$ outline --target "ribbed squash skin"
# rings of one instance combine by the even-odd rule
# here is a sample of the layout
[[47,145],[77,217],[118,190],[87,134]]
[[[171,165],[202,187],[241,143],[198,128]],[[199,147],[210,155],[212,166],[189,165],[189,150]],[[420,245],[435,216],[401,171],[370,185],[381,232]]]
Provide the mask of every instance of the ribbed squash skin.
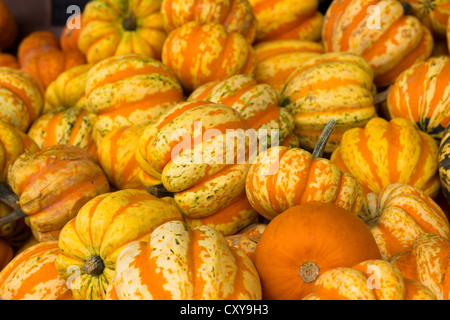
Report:
[[132,242],[121,251],[117,259],[113,288],[109,288],[108,299],[129,300],[261,300],[261,286],[259,276],[250,259],[242,252],[229,246],[224,236],[216,230],[207,226],[200,226],[191,230],[181,221],[172,221],[161,225],[152,232],[147,242],[139,241]]
[[26,133],[31,124],[40,114],[44,105],[44,93],[43,89],[39,83],[34,77],[23,71],[7,67],[0,67],[0,116],[2,121],[15,127]]
[[426,61],[417,64],[404,71],[397,79],[391,88],[388,95],[387,104],[388,111],[391,118],[398,117],[403,117],[409,119],[415,123],[417,128],[427,133],[433,137],[439,142],[445,129],[450,123],[450,56],[439,56],[430,58]]
[[88,71],[91,69],[92,65],[86,64],[76,66],[60,74],[47,88],[45,94],[45,104],[42,112],[45,113],[62,107],[66,108],[75,107],[86,108],[85,88]]
[[395,183],[409,184],[418,188],[431,197],[437,196],[440,186],[438,168],[438,144],[431,136],[417,129],[410,120],[402,118],[395,118],[389,121],[379,117],[370,120],[364,128],[354,128],[346,131],[342,137],[341,144],[332,154],[330,159],[342,170],[351,173],[358,181],[365,193],[373,192],[378,193],[387,185]]
[[211,82],[198,88],[189,96],[188,100],[204,100],[227,105],[235,109],[248,121],[252,128],[263,133],[259,142],[266,143],[263,140],[267,134],[267,147],[271,146],[272,142],[282,144],[288,136],[292,134],[295,126],[293,117],[288,110],[279,106],[278,101],[278,94],[270,85],[258,84],[253,77],[245,75],[234,75],[222,81]]
[[365,196],[364,207],[360,215],[361,218],[368,224],[381,252],[383,259],[387,260],[396,253],[403,251],[410,251],[414,239],[419,235],[423,233],[430,233],[438,235],[446,239],[450,239],[450,227],[448,219],[445,213],[435,201],[418,188],[404,184],[395,183],[387,186],[381,190],[380,194],[370,193]]
[[225,26],[227,32],[236,32],[240,33],[251,43],[254,41],[256,33],[256,21],[252,7],[248,0],[190,0],[186,1],[182,0],[162,0],[161,13],[165,29],[168,33],[188,22],[195,21],[201,23],[210,23],[212,22],[219,23]]
[[[60,252],[56,260],[56,268],[63,279],[70,280],[74,300],[100,300],[105,298],[107,286],[114,277],[117,257],[123,248],[132,241],[148,241],[152,235],[152,231],[160,225],[170,221],[182,221],[182,217],[176,207],[151,195],[143,190],[128,189],[100,195],[87,202],[80,210],[77,216],[66,224],[61,232],[58,244]],[[104,268],[99,275],[88,274],[84,269],[85,265],[94,255],[101,258]],[[70,266],[77,266],[81,272],[78,276],[69,278],[72,274],[68,271]]]
[[320,39],[320,34],[324,19],[322,13],[317,11],[319,2],[315,0],[298,1],[294,0],[275,0],[271,1],[261,0],[249,0],[252,5],[254,13],[258,21],[257,27],[256,42],[281,39],[293,39],[317,41]]
[[42,115],[34,121],[27,134],[41,149],[60,144],[65,144],[79,147],[87,151],[92,157],[97,158],[97,147],[93,138],[93,132],[95,120],[95,116],[83,108],[77,107],[71,107],[66,109],[62,108],[52,110],[47,113]]
[[18,129],[5,123],[0,121],[0,182],[6,182],[7,176],[8,171],[10,167],[19,156],[25,153],[29,152],[33,152],[39,150],[38,146],[33,139]]
[[430,30],[435,38],[446,38],[446,27],[450,12],[450,1],[446,0],[428,0],[424,1],[416,0],[404,0],[412,6],[412,10],[411,14],[417,17],[422,23],[425,26]]
[[58,241],[50,241],[33,245],[15,256],[13,260],[0,273],[0,297],[5,300],[72,300],[70,291],[65,280],[60,277],[55,267],[55,260],[59,253],[58,245]]
[[34,236],[40,241],[57,240],[61,230],[68,221],[77,215],[79,209],[88,201],[98,195],[109,191],[109,182],[101,169],[92,157],[84,150],[78,147],[69,145],[56,145],[31,153],[27,153],[18,157],[8,172],[8,183],[13,191],[19,198],[19,203],[23,212],[29,216],[25,219],[31,228]]
[[340,170],[334,163],[327,159],[323,158],[314,159],[311,153],[301,148],[290,148],[281,146],[271,148],[259,154],[255,162],[251,164],[246,180],[246,194],[252,206],[264,217],[271,220],[289,208],[305,203],[316,202],[333,203],[357,215],[363,206],[363,191],[353,176]]
[[310,150],[314,149],[319,136],[330,119],[335,119],[336,124],[325,148],[325,152],[330,153],[339,145],[343,132],[351,128],[362,127],[372,118],[377,115],[372,96],[376,93],[376,88],[373,82],[373,73],[367,62],[357,55],[350,53],[327,53],[309,59],[297,65],[296,69],[291,73],[280,95],[280,105],[285,107],[293,114],[296,125],[295,133],[299,136],[301,146]]
[[[237,74],[253,75],[256,60],[253,48],[241,34],[236,32],[228,33],[223,25],[216,23],[201,24],[194,21],[185,24],[173,31],[168,37],[164,44],[162,56],[162,62],[174,71],[186,91],[191,92],[200,86],[212,81],[220,81]],[[202,43],[202,45],[197,45],[197,43]]]
[[166,66],[159,61],[142,55],[132,54],[112,56],[96,64],[88,73],[85,89],[88,110],[96,115],[95,137],[97,144],[105,134],[117,127],[143,124],[157,119],[166,111],[175,104],[183,100],[183,90],[174,73]]
[[403,277],[399,269],[390,263],[384,260],[369,260],[357,264],[351,267],[340,267],[326,271],[316,280],[313,292],[307,295],[303,300],[436,300],[434,293],[429,289],[417,281]]
[[[97,0],[87,2],[82,15],[82,27],[78,42],[78,47],[86,56],[88,63],[96,63],[107,58],[112,56],[133,53],[142,54],[150,58],[156,59],[160,59],[162,47],[167,35],[164,29],[160,9],[162,0],[147,0],[139,1],[117,0],[112,1],[108,0],[103,1]],[[130,18],[130,13],[132,19],[135,18],[135,24],[131,23],[128,30],[124,29],[126,24],[125,20]]]
[[[322,37],[326,52],[351,52],[359,55],[367,61],[374,71],[374,82],[379,87],[385,87],[393,83],[399,74],[417,62],[426,60],[431,54],[433,47],[433,38],[430,31],[415,17],[411,15],[405,15],[403,7],[400,1],[388,0],[389,1],[373,0],[368,1],[360,0],[333,0],[326,13],[322,31]],[[373,25],[376,20],[370,8],[373,4],[379,11],[379,26]]]
[[323,53],[324,49],[322,44],[316,42],[303,40],[292,39],[290,40],[280,40],[264,41],[259,43],[254,46],[257,62],[255,69],[255,78],[257,82],[270,85],[280,94],[290,74],[296,69],[299,64],[308,59]]
[[403,276],[412,279],[421,283],[430,289],[435,295],[437,300],[448,300],[450,296],[450,281],[447,275],[449,268],[448,264],[450,256],[450,240],[446,239],[434,234],[428,233],[423,233],[414,239],[411,250],[398,253],[389,259],[389,262],[396,266],[401,271]]

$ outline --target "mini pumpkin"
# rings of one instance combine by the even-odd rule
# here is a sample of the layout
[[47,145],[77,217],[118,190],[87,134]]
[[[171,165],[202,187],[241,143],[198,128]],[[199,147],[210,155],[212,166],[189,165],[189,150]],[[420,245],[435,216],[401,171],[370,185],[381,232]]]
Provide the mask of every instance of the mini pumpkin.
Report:
[[8,67],[16,69],[20,69],[20,66],[17,59],[14,55],[7,53],[1,53],[0,51],[0,67]]
[[365,193],[373,192],[378,193],[387,185],[395,183],[409,184],[422,190],[428,195],[432,197],[436,196],[440,188],[438,169],[438,144],[430,135],[417,129],[410,120],[402,118],[395,118],[389,121],[379,116],[370,120],[364,128],[353,128],[348,130],[343,134],[340,146],[331,154],[331,159],[341,170],[351,173],[358,181]]
[[116,261],[116,271],[114,275],[113,288],[109,288],[109,298],[115,298],[119,300],[261,300],[261,286],[259,276],[251,260],[242,252],[229,246],[223,235],[213,228],[204,225],[190,230],[182,221],[170,221],[161,225],[154,230],[147,241],[136,241],[132,242],[122,249]]
[[[182,221],[182,216],[176,207],[165,201],[159,199],[142,190],[128,189],[100,195],[87,202],[80,210],[77,216],[67,223],[62,230],[58,243],[60,251],[56,259],[56,268],[63,279],[68,280],[72,287],[72,294],[75,300],[100,300],[106,298],[106,289],[115,274],[117,258],[124,247],[131,242],[138,241],[148,241],[151,237],[152,231],[162,224],[171,221]],[[70,269],[77,266],[80,272],[77,276],[72,276]]]
[[301,300],[313,291],[318,277],[328,270],[339,267],[349,267],[364,261],[374,259],[381,259],[380,252],[371,232],[361,219],[354,214],[332,203],[313,202],[294,206],[271,220],[260,238],[256,247],[254,263],[261,279],[262,289],[262,299],[267,300]]
[[[82,14],[76,14],[72,16],[71,15],[71,19],[67,21],[65,26],[61,34],[59,39],[60,41],[60,45],[62,50],[67,52],[74,51],[80,51],[78,45],[79,37],[81,32],[82,26],[81,24],[82,20]],[[78,21],[80,24],[79,26],[77,25]]]
[[446,28],[450,13],[450,1],[446,0],[427,0],[423,1],[415,0],[404,0],[412,7],[411,14],[418,18],[422,23],[425,26],[430,30],[435,38],[446,38]]
[[59,49],[60,45],[58,37],[53,33],[49,31],[39,30],[32,32],[22,39],[18,47],[17,54],[18,59],[20,66],[24,65],[32,58],[36,55],[55,49]]

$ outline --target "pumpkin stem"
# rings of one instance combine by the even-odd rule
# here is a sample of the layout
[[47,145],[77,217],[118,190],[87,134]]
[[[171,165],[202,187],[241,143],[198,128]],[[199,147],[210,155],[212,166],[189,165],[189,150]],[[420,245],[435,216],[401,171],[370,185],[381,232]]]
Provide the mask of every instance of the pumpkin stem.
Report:
[[307,261],[304,264],[300,266],[299,275],[303,280],[304,282],[309,283],[315,281],[317,278],[320,270],[316,263]]
[[335,120],[331,119],[327,124],[321,134],[316,145],[314,150],[312,154],[314,159],[321,158],[323,155],[325,147],[334,128],[335,124]]
[[167,190],[162,183],[161,184],[153,185],[147,187],[147,191],[152,195],[158,198],[169,197],[173,197],[174,195],[174,193]]
[[27,217],[27,216],[20,208],[16,210],[11,212],[8,214],[0,218],[0,227],[10,223],[14,222],[23,218]]
[[123,22],[123,28],[127,31],[135,31],[137,27],[137,21],[136,16],[134,12],[130,12],[129,16]]
[[383,91],[380,92],[374,95],[373,100],[373,105],[377,105],[378,104],[386,101],[388,97],[389,92],[391,88],[391,86],[388,87],[388,88]]
[[19,200],[17,196],[11,189],[9,185],[3,182],[1,183],[0,184],[0,201],[7,205],[9,207],[15,210],[19,209],[19,203],[18,205]]
[[100,256],[96,255],[90,258],[85,264],[83,268],[83,271],[87,274],[94,276],[99,276],[102,274],[105,267],[103,261]]

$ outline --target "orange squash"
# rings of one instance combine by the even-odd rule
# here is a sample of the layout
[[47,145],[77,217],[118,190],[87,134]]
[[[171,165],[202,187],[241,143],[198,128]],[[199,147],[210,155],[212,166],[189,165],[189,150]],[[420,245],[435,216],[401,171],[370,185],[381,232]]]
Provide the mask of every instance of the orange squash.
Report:
[[[57,240],[33,245],[20,253],[0,272],[0,297],[5,300],[72,300],[72,296],[65,280],[60,277],[55,266],[55,260],[59,252]],[[74,268],[68,272],[77,272]]]
[[79,51],[81,52],[78,46],[79,37],[81,32],[82,27],[80,24],[80,28],[71,28],[74,22],[74,21],[78,21],[82,22],[82,14],[78,14],[73,16],[72,15],[72,20],[67,22],[60,36],[60,45],[62,50],[66,52],[70,52]]
[[4,2],[0,0],[0,50],[5,50],[9,49],[13,45],[17,38],[18,34],[18,26],[14,16]]
[[14,55],[7,53],[0,53],[0,67],[8,67],[16,69],[20,69],[20,66],[17,59]]
[[450,0],[427,0],[423,1],[417,0],[406,0],[404,1],[412,6],[411,14],[418,18],[422,23],[425,26],[432,32],[433,36],[437,39],[446,37],[446,30],[447,22],[450,16]]
[[[186,91],[191,92],[200,86],[212,81],[220,81],[237,74],[253,75],[256,60],[253,48],[241,34],[236,32],[228,33],[223,25],[216,23],[209,23],[203,24],[193,21],[185,24],[174,30],[168,37],[163,47],[162,58],[162,62],[174,71]],[[202,42],[202,46],[197,44]]]
[[19,63],[22,66],[26,64],[31,58],[40,53],[46,52],[55,49],[59,49],[60,46],[58,37],[51,32],[47,31],[34,31],[21,40],[18,49],[17,55]]
[[365,260],[382,259],[378,247],[369,229],[362,220],[352,213],[331,203],[324,203],[317,202],[298,205],[287,210],[273,219],[267,226],[256,247],[254,263],[261,279],[262,287],[262,298],[266,300],[301,300],[313,291],[316,280],[326,271],[338,267],[350,267]]

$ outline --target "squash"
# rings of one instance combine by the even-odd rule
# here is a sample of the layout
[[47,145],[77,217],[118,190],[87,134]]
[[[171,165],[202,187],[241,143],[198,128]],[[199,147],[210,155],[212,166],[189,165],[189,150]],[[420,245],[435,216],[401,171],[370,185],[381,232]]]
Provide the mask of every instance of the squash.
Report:
[[351,267],[340,267],[325,271],[316,281],[313,292],[307,295],[303,300],[436,300],[434,293],[429,289],[415,280],[403,277],[399,269],[387,261],[375,259],[361,262]]
[[333,152],[330,159],[343,171],[351,173],[363,188],[365,194],[372,192],[379,193],[385,186],[395,183],[409,184],[422,190],[428,195],[432,197],[436,196],[440,188],[438,169],[438,144],[430,135],[417,129],[410,120],[402,118],[395,118],[389,121],[380,117],[376,117],[370,120],[364,128],[355,128],[347,130],[342,137],[340,146]]
[[56,109],[63,108],[69,108],[73,107],[86,108],[86,104],[85,87],[88,73],[92,66],[88,64],[81,64],[61,73],[55,80],[50,83],[45,92],[45,104],[42,113],[47,113]]
[[24,217],[26,222],[30,227],[36,239],[41,242],[52,240],[57,240],[62,227],[77,214],[79,209],[89,200],[97,195],[109,192],[109,183],[103,172],[92,157],[84,150],[78,147],[69,145],[56,145],[35,152],[25,153],[18,157],[8,171],[8,183],[14,193],[18,198],[20,208],[9,215],[1,218],[0,226],[10,222],[9,218],[16,219]]
[[449,51],[450,53],[450,18],[447,20],[449,20],[447,24],[446,39],[447,37],[446,41],[447,39],[447,48]]
[[290,74],[304,61],[323,53],[324,49],[322,44],[317,42],[302,40],[293,39],[289,40],[280,40],[264,41],[259,43],[254,46],[255,52],[257,59],[255,70],[255,78],[258,83],[267,84],[272,87],[280,94]]
[[59,49],[60,45],[58,37],[50,31],[38,30],[39,31],[34,31],[29,34],[20,41],[17,52],[17,56],[19,63],[21,66],[25,65],[28,61],[38,54],[53,50],[54,49]]
[[0,238],[0,271],[5,267],[7,266],[9,262],[13,259],[14,253],[13,248],[2,238]]
[[381,258],[378,247],[369,229],[358,216],[332,203],[313,202],[292,207],[270,221],[258,242],[256,247],[254,263],[261,279],[262,289],[262,299],[267,300],[301,300],[313,291],[316,280],[326,271],[338,267],[350,267],[358,263],[368,260]]
[[199,87],[188,97],[188,101],[193,100],[201,100],[224,104],[230,106],[236,110],[248,121],[252,128],[257,131],[259,140],[265,149],[273,145],[281,145],[292,133],[295,126],[293,117],[287,109],[279,107],[278,100],[278,94],[271,86],[257,83],[253,77],[246,75],[239,74],[230,77],[222,81],[216,81],[208,83]]
[[115,55],[120,55],[132,53],[141,54],[153,59],[160,59],[162,47],[167,35],[164,29],[160,11],[162,0],[150,0],[136,1],[120,0],[114,1],[104,0],[95,0],[87,3],[82,13],[82,27],[78,42],[78,47],[85,55],[88,62],[93,64]]
[[74,22],[79,21],[81,24],[82,18],[82,14],[77,14],[70,17],[73,19],[67,21],[65,26],[63,30],[60,35],[60,46],[63,51],[67,52],[80,51],[78,45],[79,37],[81,33],[82,25],[80,25],[80,28],[73,28]]
[[100,142],[101,138],[116,127],[144,124],[156,120],[174,105],[184,99],[182,88],[174,73],[165,65],[159,61],[142,55],[134,54],[127,54],[114,56],[101,61],[92,67],[87,75],[85,89],[87,110],[96,115],[96,120],[94,138],[97,144]]
[[0,50],[6,50],[11,48],[15,42],[18,36],[18,25],[13,15],[3,0],[0,0]]
[[397,79],[390,89],[387,100],[387,105],[388,113],[390,118],[401,117],[407,118],[414,122],[417,128],[427,133],[433,137],[439,142],[442,137],[444,131],[450,122],[450,56],[437,56],[417,64],[404,71]]
[[228,33],[236,32],[241,33],[251,44],[254,40],[256,35],[256,21],[251,4],[248,0],[207,0],[199,1],[191,0],[187,1],[175,0],[162,0],[161,11],[164,27],[168,34],[177,28],[188,22],[195,21],[202,24],[215,22],[224,25]]
[[[170,221],[182,221],[182,217],[177,208],[169,203],[159,199],[142,190],[127,189],[100,195],[92,199],[81,208],[77,216],[68,222],[62,229],[58,243],[60,251],[56,259],[56,268],[61,277],[71,284],[73,297],[77,300],[97,300],[104,299],[109,282],[114,278],[117,258],[124,247],[131,242],[138,241],[148,241],[152,235],[152,231],[160,225]],[[71,277],[70,268],[77,267],[80,273]]]
[[65,144],[79,147],[87,151],[95,160],[97,157],[97,147],[92,135],[95,122],[95,116],[91,114],[85,109],[78,107],[72,107],[67,109],[61,108],[52,110],[47,113],[43,114],[33,122],[28,132],[28,136],[42,149],[59,144]]
[[415,0],[403,0],[407,3],[412,7],[411,14],[418,18],[422,23],[426,27],[432,32],[433,36],[437,39],[446,37],[446,30],[447,22],[449,18],[450,14],[450,0],[427,0],[423,1]]
[[127,126],[115,129],[104,136],[98,146],[97,152],[99,164],[112,185],[119,189],[146,189],[141,183],[139,177],[140,168],[136,159],[135,154],[138,147],[139,139],[147,125],[137,125],[135,126]]
[[450,283],[446,274],[449,269],[448,265],[450,252],[450,240],[442,238],[438,235],[429,233],[422,233],[414,239],[411,249],[407,251],[400,252],[391,257],[388,261],[399,269],[404,277],[410,278],[421,283],[430,289],[435,295],[437,300],[448,300],[450,296]]
[[208,226],[200,226],[191,230],[181,221],[170,221],[161,225],[154,230],[147,241],[136,241],[132,242],[122,249],[117,258],[113,284],[113,288],[109,289],[109,297],[115,297],[119,300],[261,300],[261,286],[258,274],[250,259],[242,252],[229,246],[226,240],[220,232]]
[[14,55],[7,53],[1,53],[0,51],[0,67],[8,67],[16,69],[20,69],[20,66],[17,59]]
[[31,75],[21,70],[5,67],[0,67],[0,117],[3,122],[17,128],[23,132],[26,132],[31,124],[40,114],[44,105],[44,93],[43,89],[37,80]]
[[373,70],[375,83],[378,88],[383,88],[391,85],[402,72],[418,62],[426,60],[432,53],[434,41],[431,32],[415,17],[408,14],[402,2],[391,0],[386,1],[376,0],[372,1],[356,0],[333,0],[326,12],[322,32],[322,38],[326,52],[349,52],[359,55],[369,63]]
[[364,127],[367,122],[378,114],[374,105],[374,96],[376,92],[376,88],[373,82],[373,73],[368,63],[360,57],[351,53],[336,53],[332,52],[316,56],[297,64],[297,68],[291,73],[280,95],[280,105],[288,109],[294,116],[296,127],[295,132],[300,140],[300,146],[311,151],[314,147],[321,132],[330,119],[334,118],[336,122],[335,128],[325,149],[325,153],[332,153],[339,144],[343,133],[350,128]]
[[[237,74],[253,75],[256,60],[253,48],[244,37],[240,33],[234,32],[228,33],[225,27],[218,23],[209,23],[203,24],[193,21],[183,25],[171,32],[163,46],[162,58],[162,62],[174,71],[185,90],[190,93],[201,85],[214,81],[220,81]],[[202,46],[197,44],[202,42]]]
[[[68,286],[65,280],[60,277],[55,267],[55,260],[59,253],[58,245],[57,241],[51,241],[36,244],[19,253],[0,273],[0,297],[5,300],[73,300]],[[69,271],[75,273],[75,268]]]
[[442,192],[447,202],[450,204],[450,123],[444,131],[443,136],[439,145],[438,158],[438,171],[440,182]]
[[291,0],[274,0],[270,1],[262,0],[248,0],[252,5],[254,13],[258,22],[257,26],[256,41],[259,42],[271,40],[290,39],[294,39],[315,41],[319,41],[321,37],[321,30],[324,18],[322,13],[318,11],[319,0],[307,0],[303,1]]
[[430,233],[438,235],[446,239],[450,239],[450,227],[448,219],[445,213],[435,201],[418,188],[405,184],[395,183],[384,187],[379,194],[374,193],[370,193],[365,196],[364,206],[360,216],[369,227],[378,245],[383,259],[387,260],[396,253],[403,251],[409,251],[414,240],[419,234],[426,233]]

